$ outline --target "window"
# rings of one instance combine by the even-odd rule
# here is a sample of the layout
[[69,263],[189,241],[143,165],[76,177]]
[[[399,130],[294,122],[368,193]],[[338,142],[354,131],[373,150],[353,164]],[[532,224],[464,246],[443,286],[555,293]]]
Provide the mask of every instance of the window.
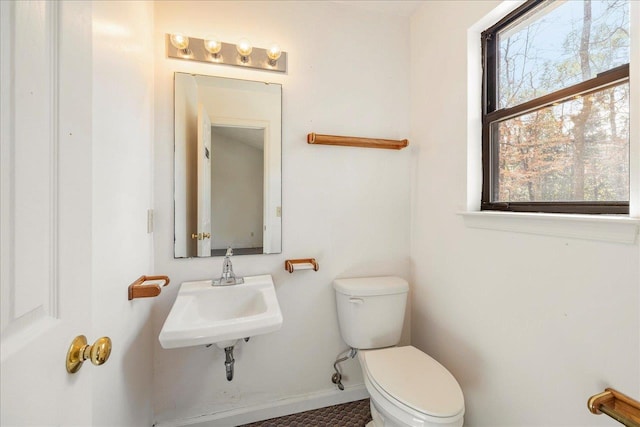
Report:
[[629,213],[629,5],[627,0],[609,0],[560,1],[530,0],[482,34],[483,62],[483,113],[482,136],[483,177],[482,210],[501,210],[527,212],[581,213]]

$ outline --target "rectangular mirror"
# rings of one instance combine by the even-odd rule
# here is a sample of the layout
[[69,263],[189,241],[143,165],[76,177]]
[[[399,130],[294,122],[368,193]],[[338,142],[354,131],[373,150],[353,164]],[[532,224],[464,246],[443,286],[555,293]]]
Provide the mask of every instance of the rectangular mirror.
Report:
[[235,255],[281,253],[281,85],[269,83],[181,73],[175,73],[174,86],[175,112],[174,201],[175,207],[174,258],[224,256],[227,248],[232,247]]

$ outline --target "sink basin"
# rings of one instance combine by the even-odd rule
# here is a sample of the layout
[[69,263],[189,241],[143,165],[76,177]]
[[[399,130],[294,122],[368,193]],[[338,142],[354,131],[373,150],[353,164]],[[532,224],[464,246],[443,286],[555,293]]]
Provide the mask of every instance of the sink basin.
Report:
[[281,328],[283,319],[276,295],[273,281],[270,275],[246,276],[244,284],[225,286],[212,286],[212,280],[185,282],[181,285],[179,292],[159,335],[159,341],[164,349],[211,344],[244,338],[275,331]]

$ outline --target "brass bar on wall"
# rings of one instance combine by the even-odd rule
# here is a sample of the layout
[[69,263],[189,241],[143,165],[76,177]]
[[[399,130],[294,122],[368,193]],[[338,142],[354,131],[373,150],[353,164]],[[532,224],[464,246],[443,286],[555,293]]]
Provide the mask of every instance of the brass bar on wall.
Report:
[[307,136],[307,140],[308,144],[334,145],[341,146],[350,146],[368,148],[373,148],[394,149],[398,150],[404,148],[409,144],[407,139],[398,140],[384,139],[343,136],[325,135],[313,133],[309,133]]
[[150,281],[156,281],[160,280],[164,282],[162,286],[167,286],[170,282],[169,276],[147,276],[143,275],[134,281],[128,288],[128,301],[137,298],[144,298],[157,296],[161,293],[161,289],[160,285],[156,283],[154,284],[144,285],[145,282]]
[[604,392],[592,396],[588,401],[588,409],[594,414],[599,414],[604,413],[627,427],[640,427],[640,402],[637,401],[611,388],[606,388]]

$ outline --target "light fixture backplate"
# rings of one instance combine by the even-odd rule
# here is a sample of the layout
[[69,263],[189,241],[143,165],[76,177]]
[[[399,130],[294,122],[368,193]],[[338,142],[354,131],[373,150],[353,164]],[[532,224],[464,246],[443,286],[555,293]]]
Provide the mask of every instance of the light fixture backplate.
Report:
[[175,48],[170,41],[170,34],[166,34],[167,56],[171,58],[217,64],[229,65],[247,68],[251,68],[269,71],[286,73],[287,69],[287,53],[283,51],[280,57],[275,64],[271,65],[267,53],[267,49],[253,47],[252,53],[249,57],[247,62],[243,62],[234,44],[222,42],[222,50],[215,56],[209,53],[205,48],[203,39],[189,37],[189,45],[186,54],[184,50]]

